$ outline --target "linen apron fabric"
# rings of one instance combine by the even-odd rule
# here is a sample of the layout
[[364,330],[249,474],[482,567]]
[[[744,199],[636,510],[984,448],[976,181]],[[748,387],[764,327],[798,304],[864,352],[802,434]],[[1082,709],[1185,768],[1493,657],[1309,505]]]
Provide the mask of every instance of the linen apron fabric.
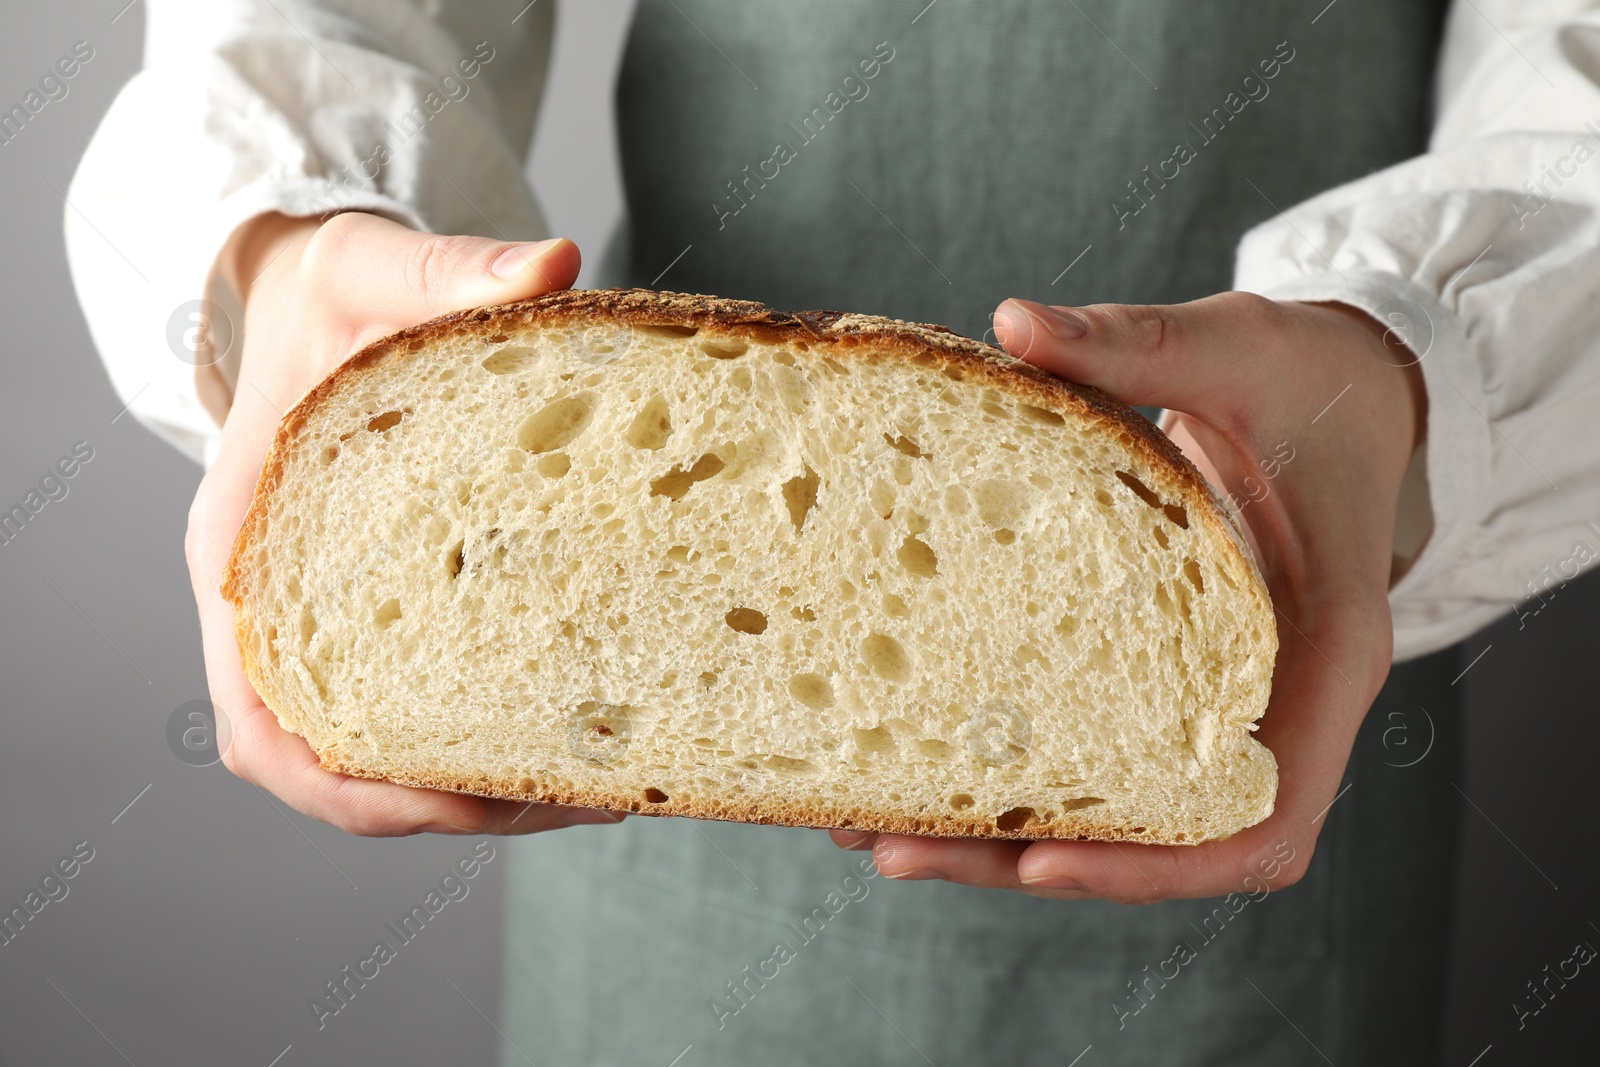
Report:
[[[938,323],[982,338],[995,303],[1012,294],[1059,303],[1180,301],[1227,289],[1238,236],[1279,208],[1423,150],[1440,14],[1435,3],[1347,0],[1337,3],[1024,3],[641,0],[619,79],[617,105],[629,221],[610,246],[600,281],[756,299],[785,309],[836,308]],[[854,1064],[1160,1065],[1427,1064],[1435,1061],[1451,906],[1460,739],[1456,649],[1397,666],[1366,721],[1307,878],[1281,893],[1131,908],[1096,902],[1057,902],[936,882],[894,883],[814,830],[643,818],[534,836],[510,847],[503,1064],[572,1065]]]

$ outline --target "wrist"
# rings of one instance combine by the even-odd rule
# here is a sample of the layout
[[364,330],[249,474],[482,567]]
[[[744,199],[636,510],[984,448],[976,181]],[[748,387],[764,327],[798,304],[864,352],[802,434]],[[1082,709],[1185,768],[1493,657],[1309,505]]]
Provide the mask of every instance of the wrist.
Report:
[[1387,584],[1390,588],[1406,573],[1431,535],[1433,524],[1427,480],[1417,452],[1426,440],[1429,403],[1420,355],[1411,349],[1400,331],[1359,308],[1338,302],[1310,305],[1335,314],[1358,332],[1365,349],[1355,367],[1365,362],[1376,387],[1370,391],[1370,430],[1379,445],[1377,474],[1385,503],[1394,508]]
[[298,218],[273,212],[254,217],[237,228],[219,258],[219,270],[223,279],[235,293],[241,306],[248,312],[252,293],[279,277],[292,274],[307,243],[323,222],[318,217]]
[[1428,407],[1428,398],[1419,356],[1407,345],[1399,332],[1360,308],[1343,303],[1319,302],[1309,306],[1334,313],[1357,330],[1370,350],[1385,403],[1385,424],[1394,430],[1390,436],[1402,468],[1409,464],[1411,456],[1426,438]]

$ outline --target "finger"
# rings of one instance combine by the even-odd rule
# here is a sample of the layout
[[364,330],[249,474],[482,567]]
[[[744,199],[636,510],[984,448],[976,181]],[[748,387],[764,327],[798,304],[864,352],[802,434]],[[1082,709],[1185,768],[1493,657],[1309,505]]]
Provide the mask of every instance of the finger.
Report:
[[856,851],[863,851],[870,850],[878,836],[877,832],[840,829],[830,829],[828,833],[834,844],[841,849]]
[[627,812],[500,799],[485,800],[487,818],[481,832],[499,835],[522,835],[571,826],[588,824],[613,825],[624,820]]
[[526,244],[471,236],[451,236],[422,233],[374,215],[351,213],[337,216],[325,223],[308,244],[301,265],[307,283],[319,291],[339,293],[342,300],[393,328],[465,308],[506,303],[569,287],[576,280],[581,258],[577,246],[564,238]]
[[873,850],[874,862],[882,874],[897,880],[942,880],[975,887],[1019,891],[1050,899],[1080,899],[1089,896],[1086,892],[1047,886],[1031,887],[1024,884],[1018,875],[1018,863],[1027,846],[1024,842],[999,840],[949,839],[881,834]]
[[885,876],[905,880],[940,879],[989,888],[1017,888],[1016,864],[1025,844],[1011,841],[921,837],[898,834],[879,834],[872,850],[874,863]]
[[1297,813],[1277,812],[1273,817],[1226,840],[1194,846],[1162,846],[1112,842],[1044,841],[1033,843],[1019,859],[1016,871],[1023,886],[1032,889],[1073,889],[1096,898],[1125,903],[1147,903],[1162,900],[1223,897],[1231,893],[1258,894],[1289,887],[1302,877],[1314,847],[1315,833]]
[[1056,375],[1097,388],[1126,403],[1206,413],[1232,410],[1245,396],[1260,404],[1263,391],[1274,388],[1274,364],[1258,355],[1259,339],[1269,328],[1275,304],[1246,293],[1226,293],[1189,303],[1174,305],[1094,305],[1078,308],[1057,307],[1011,298],[999,304],[994,317],[995,333],[1008,352]]

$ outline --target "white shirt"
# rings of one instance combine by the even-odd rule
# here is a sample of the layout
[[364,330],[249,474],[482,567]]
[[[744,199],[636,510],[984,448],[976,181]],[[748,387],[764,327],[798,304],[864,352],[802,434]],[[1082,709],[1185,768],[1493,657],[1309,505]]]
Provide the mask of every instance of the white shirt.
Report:
[[[1344,301],[1389,322],[1419,352],[1429,400],[1428,436],[1403,496],[1396,553],[1416,557],[1390,592],[1397,660],[1448,646],[1600,559],[1600,436],[1589,427],[1600,386],[1600,3],[1565,0],[1472,0],[1452,5],[1440,62],[1436,122],[1427,154],[1329,191],[1248,232],[1239,246],[1235,286],[1279,299]],[[238,225],[266,211],[304,217],[339,207],[378,212],[422,230],[535,239],[549,235],[523,172],[549,58],[553,0],[516,11],[487,0],[148,0],[146,66],[120,93],[87,149],[67,196],[66,237],[73,278],[92,335],[119,394],[142,423],[199,461],[210,462],[231,397],[239,343],[212,365],[192,302],[214,300],[226,322],[243,323],[235,302],[215,276],[216,257]],[[387,149],[383,167],[370,161],[376,143]]]

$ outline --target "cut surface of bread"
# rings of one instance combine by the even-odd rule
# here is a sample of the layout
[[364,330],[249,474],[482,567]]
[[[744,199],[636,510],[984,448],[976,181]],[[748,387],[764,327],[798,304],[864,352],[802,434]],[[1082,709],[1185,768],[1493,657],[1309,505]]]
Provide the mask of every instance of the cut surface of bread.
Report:
[[248,677],[285,728],[306,737],[329,770],[491,796],[710,818],[930,834],[1198,843],[1235,833],[1271,814],[1277,781],[1273,755],[1250,735],[1268,700],[1277,641],[1271,600],[1232,521],[1195,469],[1142,417],[1091,389],[1067,384],[945,329],[835,312],[787,314],[748,302],[634,290],[571,292],[448,316],[375,342],[308,394],[281,424],[224,580]]

